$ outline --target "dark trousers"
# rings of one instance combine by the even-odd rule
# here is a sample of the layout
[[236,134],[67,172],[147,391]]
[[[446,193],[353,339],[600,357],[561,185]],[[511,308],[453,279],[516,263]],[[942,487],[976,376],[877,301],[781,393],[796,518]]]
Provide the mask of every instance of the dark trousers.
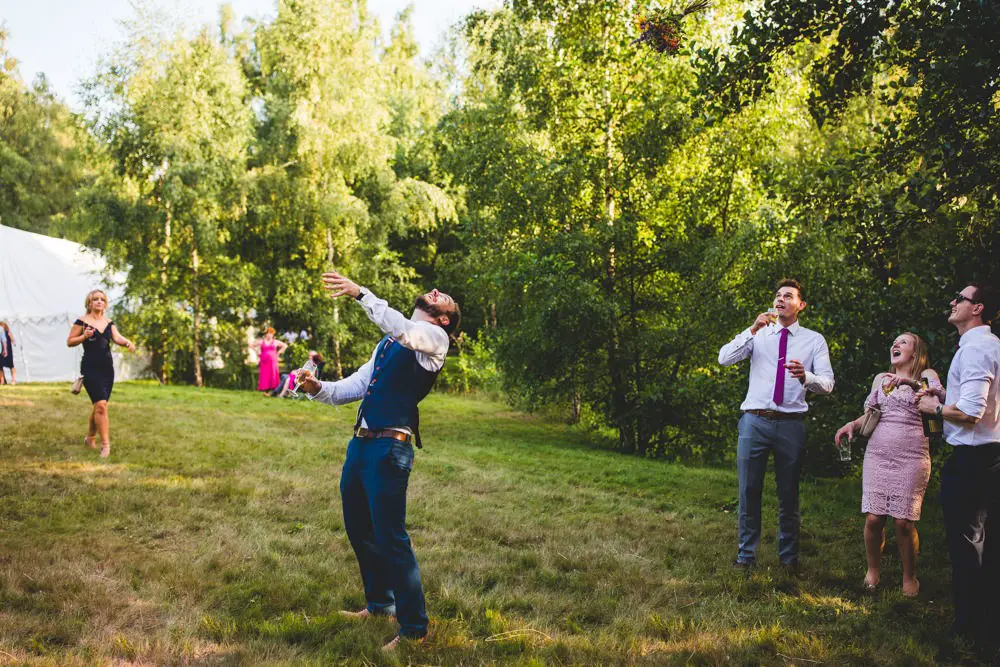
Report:
[[373,614],[395,614],[400,624],[400,634],[411,639],[426,636],[428,620],[419,569],[405,526],[407,485],[414,458],[412,446],[389,438],[375,439],[353,438],[349,444],[340,484],[346,532],[358,560],[366,596],[368,610]]
[[761,510],[764,479],[769,456],[773,451],[778,500],[778,553],[781,563],[796,563],[798,559],[800,518],[799,505],[799,482],[806,431],[804,420],[775,420],[745,412],[739,422],[739,436],[737,452],[737,467],[739,486],[738,538],[739,542],[737,560],[746,563],[754,563],[761,532]]
[[942,471],[941,484],[941,497],[949,554],[952,566],[952,581],[955,610],[954,633],[978,639],[996,640],[1000,631],[1000,560],[1000,535],[991,530],[991,525],[1000,528],[1000,443],[979,446],[955,446]]

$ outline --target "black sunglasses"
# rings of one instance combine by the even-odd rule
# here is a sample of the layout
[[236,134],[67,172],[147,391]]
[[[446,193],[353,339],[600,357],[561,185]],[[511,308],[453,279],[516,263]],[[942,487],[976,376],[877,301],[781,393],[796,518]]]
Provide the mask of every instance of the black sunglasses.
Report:
[[982,303],[960,293],[956,293],[953,298],[953,300],[957,306],[964,301],[968,301],[971,303]]

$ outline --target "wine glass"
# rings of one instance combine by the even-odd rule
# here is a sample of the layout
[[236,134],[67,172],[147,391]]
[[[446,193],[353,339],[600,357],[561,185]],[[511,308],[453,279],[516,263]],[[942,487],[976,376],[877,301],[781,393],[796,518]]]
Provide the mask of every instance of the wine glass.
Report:
[[314,375],[319,366],[310,358],[295,374],[295,383],[290,392],[290,396],[297,397],[298,395],[298,389],[301,387],[302,383],[303,372],[305,371],[312,375]]

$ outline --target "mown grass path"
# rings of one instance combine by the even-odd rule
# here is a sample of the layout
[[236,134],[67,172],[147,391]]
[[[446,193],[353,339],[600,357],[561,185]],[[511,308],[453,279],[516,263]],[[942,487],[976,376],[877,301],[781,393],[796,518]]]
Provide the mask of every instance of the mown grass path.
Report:
[[337,484],[354,411],[235,392],[127,383],[117,385],[111,402],[112,456],[106,463],[81,445],[90,403],[58,384],[0,388],[0,662],[46,664],[611,664],[931,664],[950,622],[949,579],[936,492],[928,493],[921,528],[920,598],[901,597],[899,564],[890,534],[880,594],[866,597],[861,590],[864,563],[858,480],[821,480],[803,483],[803,577],[791,580],[777,569],[773,477],[765,491],[765,528],[758,569],[747,579],[728,568],[735,549],[735,471],[665,464],[603,451],[583,442],[578,433],[486,400],[433,394],[423,404],[424,441],[410,480],[409,525],[422,571],[432,621],[430,642],[383,657],[377,648],[395,632],[386,622],[344,622],[336,611],[363,605],[359,575],[343,528]]

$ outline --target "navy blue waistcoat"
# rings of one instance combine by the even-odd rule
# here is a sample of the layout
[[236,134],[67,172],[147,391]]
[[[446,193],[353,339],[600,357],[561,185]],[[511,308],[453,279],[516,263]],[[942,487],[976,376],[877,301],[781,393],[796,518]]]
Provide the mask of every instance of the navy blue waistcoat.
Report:
[[368,428],[375,430],[393,427],[408,427],[415,433],[416,445],[420,448],[418,403],[430,392],[439,372],[429,371],[421,366],[416,357],[416,352],[407,348],[388,336],[384,336],[376,351],[372,375],[360,408],[358,424],[362,416]]

